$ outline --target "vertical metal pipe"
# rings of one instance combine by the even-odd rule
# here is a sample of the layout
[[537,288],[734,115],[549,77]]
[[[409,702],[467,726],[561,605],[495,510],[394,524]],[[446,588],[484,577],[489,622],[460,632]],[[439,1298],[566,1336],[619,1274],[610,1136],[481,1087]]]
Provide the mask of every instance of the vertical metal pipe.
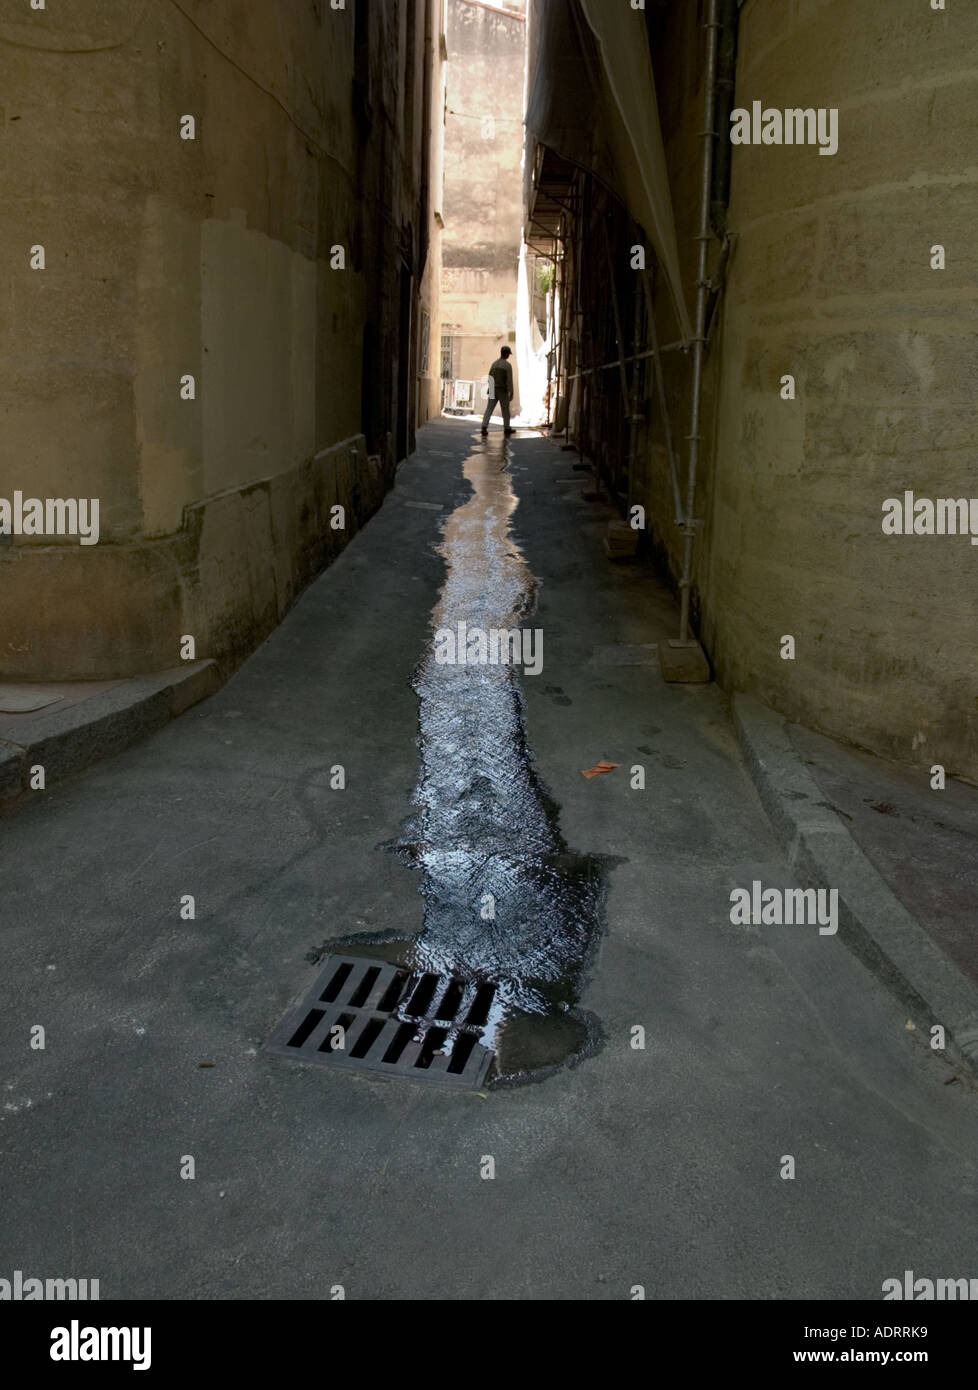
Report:
[[561,375],[564,363],[565,303],[566,279],[566,250],[568,230],[568,218],[566,213],[562,213],[559,224],[560,234],[554,248],[554,307],[559,306],[559,322],[554,318],[554,330],[557,335],[554,390],[554,399],[548,406],[548,412],[552,417],[554,424],[559,420],[559,408],[564,396],[564,384]]
[[702,132],[701,196],[697,285],[696,332],[692,345],[693,361],[691,416],[687,489],[684,523],[684,555],[681,588],[680,643],[689,641],[689,617],[693,545],[695,534],[693,519],[700,438],[703,363],[705,343],[705,323],[708,288],[707,268],[710,234],[710,204],[715,133],[717,45],[717,0],[708,0],[707,20],[704,26],[707,33],[707,49],[704,106],[704,126]]
[[[638,426],[644,419],[644,393],[640,394],[640,385],[644,384],[643,379],[643,366],[641,360],[636,359],[632,365],[631,395],[629,405],[629,427],[628,488],[627,504],[629,508],[633,505],[636,495],[637,485],[635,475],[637,470],[638,448]],[[638,350],[641,331],[642,295],[638,284],[633,282],[633,311],[632,344],[634,352]]]
[[[730,131],[730,114],[733,109],[740,5],[738,0],[719,0],[718,13],[719,21],[716,88],[717,92],[716,123],[718,133]],[[729,139],[721,139],[716,147],[711,190],[711,224],[718,237],[724,237],[727,231],[726,218],[731,178],[732,158],[732,147]]]
[[[567,314],[568,347],[565,357],[568,367],[565,388],[567,392],[567,419],[568,425],[565,442],[570,443],[572,434],[571,423],[571,406],[576,405],[573,421],[573,437],[579,439],[578,424],[582,401],[582,394],[579,380],[571,381],[570,368],[578,369],[582,359],[582,319],[580,307],[582,294],[579,244],[584,234],[583,208],[584,204],[583,183],[580,173],[574,175],[573,234],[566,244],[569,260],[565,278],[568,289]],[[573,355],[570,350],[571,341],[574,345]]]

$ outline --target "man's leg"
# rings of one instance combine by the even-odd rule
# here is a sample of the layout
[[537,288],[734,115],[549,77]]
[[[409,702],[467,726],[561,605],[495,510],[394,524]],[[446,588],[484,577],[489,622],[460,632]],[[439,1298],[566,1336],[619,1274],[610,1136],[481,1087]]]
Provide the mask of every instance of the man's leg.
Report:
[[504,395],[501,399],[501,409],[503,420],[504,430],[510,430],[510,398]]
[[496,401],[495,397],[490,396],[488,400],[482,423],[482,431],[487,433],[490,418],[495,407]]

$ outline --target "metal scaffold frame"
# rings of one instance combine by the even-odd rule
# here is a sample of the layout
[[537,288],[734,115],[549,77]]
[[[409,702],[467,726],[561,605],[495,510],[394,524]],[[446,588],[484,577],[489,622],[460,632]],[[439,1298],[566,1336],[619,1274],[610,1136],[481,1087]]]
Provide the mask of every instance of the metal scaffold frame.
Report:
[[[678,639],[671,646],[698,647],[690,631],[695,536],[704,522],[695,516],[697,482],[701,458],[704,363],[709,329],[722,283],[730,242],[724,233],[717,275],[709,277],[709,244],[714,238],[714,185],[719,39],[718,0],[706,0],[703,110],[696,247],[696,300],[692,337],[660,344],[655,313],[655,266],[641,268],[632,306],[631,343],[626,342],[624,306],[617,282],[610,222],[616,218],[621,232],[627,213],[619,195],[606,185],[594,167],[564,165],[566,184],[560,189],[560,160],[547,161],[550,151],[537,150],[535,188],[542,186],[547,222],[531,217],[535,232],[551,241],[559,312],[556,326],[556,384],[552,412],[555,428],[570,438],[572,424],[582,458],[588,451],[614,492],[614,479],[603,466],[610,456],[625,462],[628,496],[632,496],[638,457],[637,431],[644,419],[645,381],[642,369],[650,361],[655,375],[652,387],[662,431],[675,523],[682,538],[679,589],[680,607]],[[685,471],[672,426],[664,358],[681,351],[690,358]],[[614,432],[609,410],[601,407],[612,399],[596,390],[601,373],[617,373],[621,398],[616,415],[628,432],[627,446],[612,451],[608,436]],[[585,265],[586,245],[595,252]],[[629,234],[635,240],[638,229],[631,223]]]

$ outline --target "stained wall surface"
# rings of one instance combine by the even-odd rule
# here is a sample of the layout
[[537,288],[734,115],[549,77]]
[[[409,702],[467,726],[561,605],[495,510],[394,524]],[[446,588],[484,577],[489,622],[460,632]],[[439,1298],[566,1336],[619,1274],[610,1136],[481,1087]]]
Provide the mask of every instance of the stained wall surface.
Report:
[[[243,5],[231,0],[62,0],[42,11],[6,0],[0,2],[0,176],[5,191],[0,210],[1,496],[99,497],[100,544],[85,549],[67,537],[6,536],[0,550],[0,676],[27,679],[115,677],[177,665],[182,635],[194,635],[198,655],[233,665],[279,620],[297,594],[375,508],[438,394],[437,358],[421,371],[421,313],[436,321],[440,275],[431,183],[437,172],[440,2],[332,7],[324,0],[292,5]],[[30,268],[31,247],[44,246],[44,269]]]
[[[887,756],[978,780],[978,658],[971,638],[978,616],[978,550],[962,535],[884,536],[882,504],[890,497],[969,498],[975,495],[978,263],[974,230],[978,185],[974,114],[978,107],[978,8],[956,5],[941,13],[916,0],[748,0],[740,11],[735,107],[839,109],[839,152],[821,156],[816,146],[734,145],[727,225],[734,238],[723,297],[710,336],[704,390],[704,439],[694,515],[704,520],[695,545],[693,608],[700,637],[725,687],[750,690],[796,721]],[[656,28],[654,58],[687,296],[694,306],[704,46],[693,5],[664,6]],[[655,403],[648,403],[633,498],[648,506],[654,544],[676,581],[682,571],[682,538],[675,524],[661,423]],[[689,433],[689,363],[679,352],[664,362],[675,437]],[[657,294],[660,341],[676,337],[665,296]],[[935,246],[946,248],[946,270],[931,269]],[[795,400],[782,399],[782,378],[794,377]],[[781,659],[785,635],[795,639],[795,660]]]
[[[522,189],[520,177],[525,30],[522,2],[504,8],[458,0],[448,0],[447,38],[448,44],[442,293],[443,331],[452,338],[451,377],[481,383],[504,342],[515,347],[517,278],[522,227]],[[513,409],[519,409],[519,380]]]
[[[978,9],[963,5],[943,14],[910,0],[866,4],[754,1],[742,11],[736,105],[760,99],[768,106],[839,108],[839,153],[823,157],[812,147],[734,147],[729,225],[738,233],[723,324],[715,454],[701,584],[705,635],[723,679],[753,689],[801,722],[880,751],[978,778],[978,657],[970,637],[978,618],[978,552],[964,536],[889,536],[882,534],[882,503],[909,490],[926,499],[967,497],[975,493],[978,261],[974,231],[978,184],[974,113],[978,107]],[[794,662],[779,656],[782,634],[796,636]],[[796,377],[796,401],[780,398],[785,373]],[[946,270],[931,269],[933,246],[946,247]]]

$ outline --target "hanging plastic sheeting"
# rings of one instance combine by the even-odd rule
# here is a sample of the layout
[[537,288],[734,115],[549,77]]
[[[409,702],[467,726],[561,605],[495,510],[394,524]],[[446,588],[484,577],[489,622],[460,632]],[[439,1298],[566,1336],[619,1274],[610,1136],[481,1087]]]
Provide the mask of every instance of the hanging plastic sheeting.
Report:
[[[667,164],[663,145],[643,11],[606,0],[532,0],[528,8],[533,69],[525,124],[536,140],[583,169],[593,172],[618,195],[650,240],[671,293],[680,336],[687,341],[694,335],[683,292]],[[527,160],[527,177],[532,178],[533,160]]]
[[517,292],[516,327],[516,352],[521,410],[518,419],[521,425],[529,427],[543,424],[547,418],[546,394],[548,383],[548,354],[552,345],[543,338],[533,311],[533,299],[527,246],[522,244],[520,251]]

